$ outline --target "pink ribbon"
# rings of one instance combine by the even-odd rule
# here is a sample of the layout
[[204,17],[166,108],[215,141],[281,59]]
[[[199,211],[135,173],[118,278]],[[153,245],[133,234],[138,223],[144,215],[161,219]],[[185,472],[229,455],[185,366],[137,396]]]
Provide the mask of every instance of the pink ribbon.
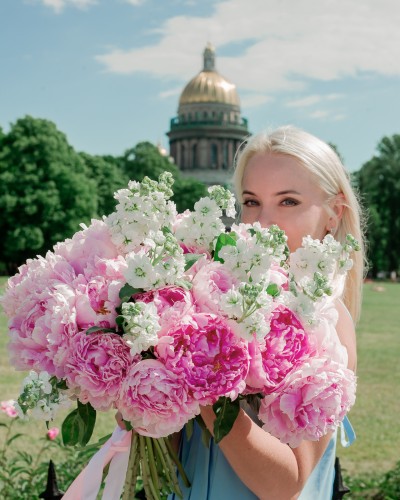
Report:
[[81,472],[74,481],[63,496],[63,500],[96,500],[101,486],[103,471],[105,466],[110,463],[109,469],[102,498],[104,500],[119,500],[121,495],[124,484],[127,471],[131,441],[131,431],[124,430],[117,426],[109,440],[103,446],[92,458],[87,465]]

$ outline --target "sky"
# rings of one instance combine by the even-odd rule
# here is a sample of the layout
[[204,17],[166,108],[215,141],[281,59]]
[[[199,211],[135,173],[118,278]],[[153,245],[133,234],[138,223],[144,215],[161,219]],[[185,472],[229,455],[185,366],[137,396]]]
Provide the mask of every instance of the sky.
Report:
[[203,50],[208,42],[216,49],[216,69],[227,79],[235,84],[240,97],[242,116],[248,119],[251,133],[287,124],[296,125],[336,145],[350,171],[357,170],[376,153],[376,147],[383,137],[400,133],[400,2],[395,0],[16,0],[0,0],[0,125],[6,133],[16,120],[28,115],[53,121],[75,149],[92,154],[120,155],[141,141],[149,141],[168,149],[167,133],[171,118],[176,116],[179,97],[184,87],[203,67]]

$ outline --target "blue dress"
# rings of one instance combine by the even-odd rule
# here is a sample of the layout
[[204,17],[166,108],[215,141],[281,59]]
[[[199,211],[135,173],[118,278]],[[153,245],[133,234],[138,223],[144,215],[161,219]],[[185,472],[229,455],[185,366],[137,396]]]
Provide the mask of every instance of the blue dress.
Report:
[[[208,448],[203,444],[200,427],[195,423],[193,433],[189,441],[183,433],[180,454],[181,461],[192,487],[186,488],[180,480],[184,500],[256,500],[257,498],[244,484],[232,469],[218,445],[212,439]],[[310,476],[298,500],[331,500],[334,480],[334,466],[336,454],[336,447],[337,433],[335,431],[324,454]],[[348,446],[355,437],[350,424],[346,417],[342,425],[342,445]],[[172,493],[167,500],[179,500],[178,496]],[[351,439],[347,442],[343,435],[345,429]]]

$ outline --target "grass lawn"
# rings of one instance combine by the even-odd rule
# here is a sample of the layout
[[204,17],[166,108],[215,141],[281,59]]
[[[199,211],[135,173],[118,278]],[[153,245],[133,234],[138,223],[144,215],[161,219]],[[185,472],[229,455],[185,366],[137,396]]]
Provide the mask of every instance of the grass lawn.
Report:
[[[392,468],[400,458],[400,426],[398,422],[398,400],[395,395],[399,393],[400,379],[400,284],[385,283],[381,284],[367,283],[365,287],[362,318],[358,327],[358,392],[357,401],[349,416],[358,438],[352,447],[345,449],[338,445],[338,452],[343,467],[348,475],[362,475],[374,472],[382,473]],[[9,365],[7,351],[7,328],[5,315],[0,311],[0,401],[18,397],[20,385],[25,373],[17,372]],[[35,446],[35,438],[45,434],[46,428],[44,423],[33,421],[19,424],[23,427],[22,432],[28,433],[32,437],[18,443],[31,453]],[[114,411],[107,414],[98,414],[94,440],[111,432],[115,426]],[[0,289],[2,289],[6,278],[0,278]],[[54,423],[60,427],[62,417]]]

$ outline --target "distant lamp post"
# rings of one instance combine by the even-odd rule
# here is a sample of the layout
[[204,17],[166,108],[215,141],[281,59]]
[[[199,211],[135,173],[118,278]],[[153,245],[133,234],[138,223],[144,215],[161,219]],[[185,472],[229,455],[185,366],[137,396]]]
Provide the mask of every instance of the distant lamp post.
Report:
[[49,463],[48,473],[47,480],[47,486],[45,491],[38,496],[45,500],[58,500],[62,499],[64,492],[60,491],[58,488],[55,470],[52,460],[50,460]]

